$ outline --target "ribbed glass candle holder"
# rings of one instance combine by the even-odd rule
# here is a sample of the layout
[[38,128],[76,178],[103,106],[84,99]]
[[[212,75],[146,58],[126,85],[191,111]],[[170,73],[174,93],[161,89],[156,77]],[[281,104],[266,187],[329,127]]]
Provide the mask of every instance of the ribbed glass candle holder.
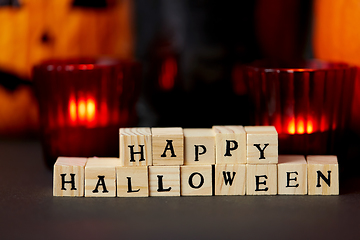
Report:
[[97,156],[111,156],[118,157],[119,152],[119,127],[132,126],[136,125],[137,121],[135,106],[140,90],[141,69],[139,64],[135,62],[99,59],[72,59],[68,60],[50,60],[34,67],[33,78],[40,110],[41,133],[45,157],[51,166],[58,156],[80,156],[84,157]]
[[349,123],[354,84],[357,68],[343,63],[329,63],[316,60],[311,60],[290,66],[292,68],[263,60],[240,67],[239,75],[234,82],[234,89],[246,92],[249,96],[252,111],[251,122],[255,125],[274,125],[279,133],[279,152],[284,154],[288,153],[297,154],[336,154],[336,145],[340,145],[344,131]]

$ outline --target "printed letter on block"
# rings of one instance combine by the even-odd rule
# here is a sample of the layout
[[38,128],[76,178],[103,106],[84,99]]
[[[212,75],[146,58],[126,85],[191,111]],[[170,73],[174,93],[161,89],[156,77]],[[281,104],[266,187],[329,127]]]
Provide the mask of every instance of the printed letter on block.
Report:
[[246,133],[243,126],[213,126],[213,129],[216,135],[215,140],[216,138],[216,164],[244,163],[245,165],[246,161]]
[[307,163],[304,156],[300,155],[280,155],[278,165],[278,194],[287,195],[303,195],[307,194]]
[[120,128],[120,162],[121,166],[145,166],[152,165],[152,139],[151,132],[150,128]]
[[245,195],[246,171],[246,164],[215,164],[215,195]]
[[184,164],[187,165],[196,165],[215,164],[215,135],[213,130],[209,128],[210,129],[184,129],[184,153],[185,151]]
[[84,171],[87,160],[87,158],[79,158],[63,157],[59,157],[56,162],[54,166],[53,185],[53,196],[67,196],[80,197],[84,196],[84,175],[85,177]]
[[183,158],[184,149],[183,128],[152,128],[152,138],[153,166],[169,166],[173,165],[175,166],[179,166],[184,164],[184,156]]
[[116,197],[116,173],[115,168],[121,164],[119,158],[89,158],[85,168],[85,197]]
[[338,168],[338,164],[337,157],[328,155],[329,156],[307,156],[308,170],[308,195],[339,195],[339,183]]
[[246,126],[245,130],[247,134],[247,163],[252,164],[259,164],[278,163],[278,135],[275,127],[271,126]]

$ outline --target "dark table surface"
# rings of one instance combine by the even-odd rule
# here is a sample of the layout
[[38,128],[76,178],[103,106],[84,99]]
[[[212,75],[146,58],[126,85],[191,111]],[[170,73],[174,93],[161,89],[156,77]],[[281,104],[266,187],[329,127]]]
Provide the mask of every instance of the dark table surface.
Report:
[[340,196],[221,196],[199,197],[162,197],[140,198],[64,198],[52,196],[52,171],[45,166],[40,143],[32,140],[22,141],[8,141],[2,140],[0,144],[0,239],[162,239],[322,239],[360,239],[360,177],[345,177],[340,182]]

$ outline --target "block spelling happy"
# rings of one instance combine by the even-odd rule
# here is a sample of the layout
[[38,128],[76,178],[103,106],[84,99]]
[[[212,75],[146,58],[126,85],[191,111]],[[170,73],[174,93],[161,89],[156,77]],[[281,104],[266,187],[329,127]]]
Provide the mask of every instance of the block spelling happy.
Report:
[[307,156],[308,170],[308,195],[339,195],[339,183],[338,168],[338,164],[337,157],[329,155],[325,156],[317,156]]
[[53,186],[53,196],[65,196],[80,197],[84,196],[84,171],[87,160],[87,158],[79,158],[63,157],[59,157],[54,165]]
[[186,165],[180,167],[181,185],[181,196],[202,196],[206,195],[211,196],[212,194],[212,165]]
[[85,197],[116,197],[116,174],[115,167],[120,166],[120,162],[119,158],[99,158],[93,157],[95,158],[89,158],[85,167]]
[[180,196],[180,166],[149,166],[149,196]]
[[246,185],[246,195],[277,195],[277,164],[246,164],[246,174],[247,178]]
[[278,135],[276,130],[274,126],[246,126],[245,130],[247,134],[247,163],[252,164],[259,164],[278,163]]
[[148,176],[148,166],[142,166],[140,167],[116,167],[117,183],[117,197],[149,197]]
[[215,137],[216,141],[216,164],[240,163],[246,163],[246,133],[243,126],[213,126],[213,129],[216,135]]
[[307,194],[307,163],[304,156],[300,155],[279,155],[278,168],[278,194],[283,195],[303,195]]
[[152,143],[151,128],[120,128],[120,161],[121,166],[145,166],[152,165]]
[[215,195],[245,195],[246,175],[246,164],[215,164]]
[[184,165],[194,165],[215,164],[215,135],[213,130],[204,128],[205,129],[184,129]]
[[152,141],[153,163],[154,166],[179,166],[184,164],[184,142],[183,129],[179,127],[174,128],[151,128],[152,134]]

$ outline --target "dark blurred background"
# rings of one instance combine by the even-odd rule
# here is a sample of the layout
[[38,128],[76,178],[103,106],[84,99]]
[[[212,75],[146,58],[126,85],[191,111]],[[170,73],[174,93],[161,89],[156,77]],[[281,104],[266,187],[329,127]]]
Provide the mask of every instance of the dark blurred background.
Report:
[[[315,58],[331,61],[341,61],[360,66],[360,31],[358,27],[360,20],[360,5],[354,1],[338,0],[256,0],[250,1],[172,0],[0,0],[0,138],[6,139],[39,138],[39,109],[34,90],[32,75],[32,67],[47,59],[62,59],[88,57],[93,58],[106,57],[137,60],[142,64],[142,82],[136,86],[141,93],[137,105],[138,120],[132,126],[154,126],[209,127],[213,125],[250,125],[250,113],[253,109],[248,97],[246,86],[242,84],[241,65],[265,58],[288,65],[303,59]],[[358,80],[355,86],[355,96],[352,106],[351,123],[347,126],[353,146],[346,150],[355,157],[360,130],[359,125],[360,85]]]
[[20,137],[36,135],[39,124],[37,103],[32,90],[31,70],[33,65],[50,58],[94,57],[107,56],[125,59],[135,59],[143,63],[143,76],[142,93],[138,103],[139,126],[162,126],[207,127],[218,124],[241,124],[245,125],[249,123],[249,106],[245,88],[234,89],[232,80],[238,77],[237,65],[261,58],[271,58],[286,62],[312,56],[311,45],[311,36],[313,9],[313,1],[258,0],[254,1],[220,1],[142,0],[131,1],[127,0],[42,0],[38,1],[20,0],[0,0],[0,136]]

